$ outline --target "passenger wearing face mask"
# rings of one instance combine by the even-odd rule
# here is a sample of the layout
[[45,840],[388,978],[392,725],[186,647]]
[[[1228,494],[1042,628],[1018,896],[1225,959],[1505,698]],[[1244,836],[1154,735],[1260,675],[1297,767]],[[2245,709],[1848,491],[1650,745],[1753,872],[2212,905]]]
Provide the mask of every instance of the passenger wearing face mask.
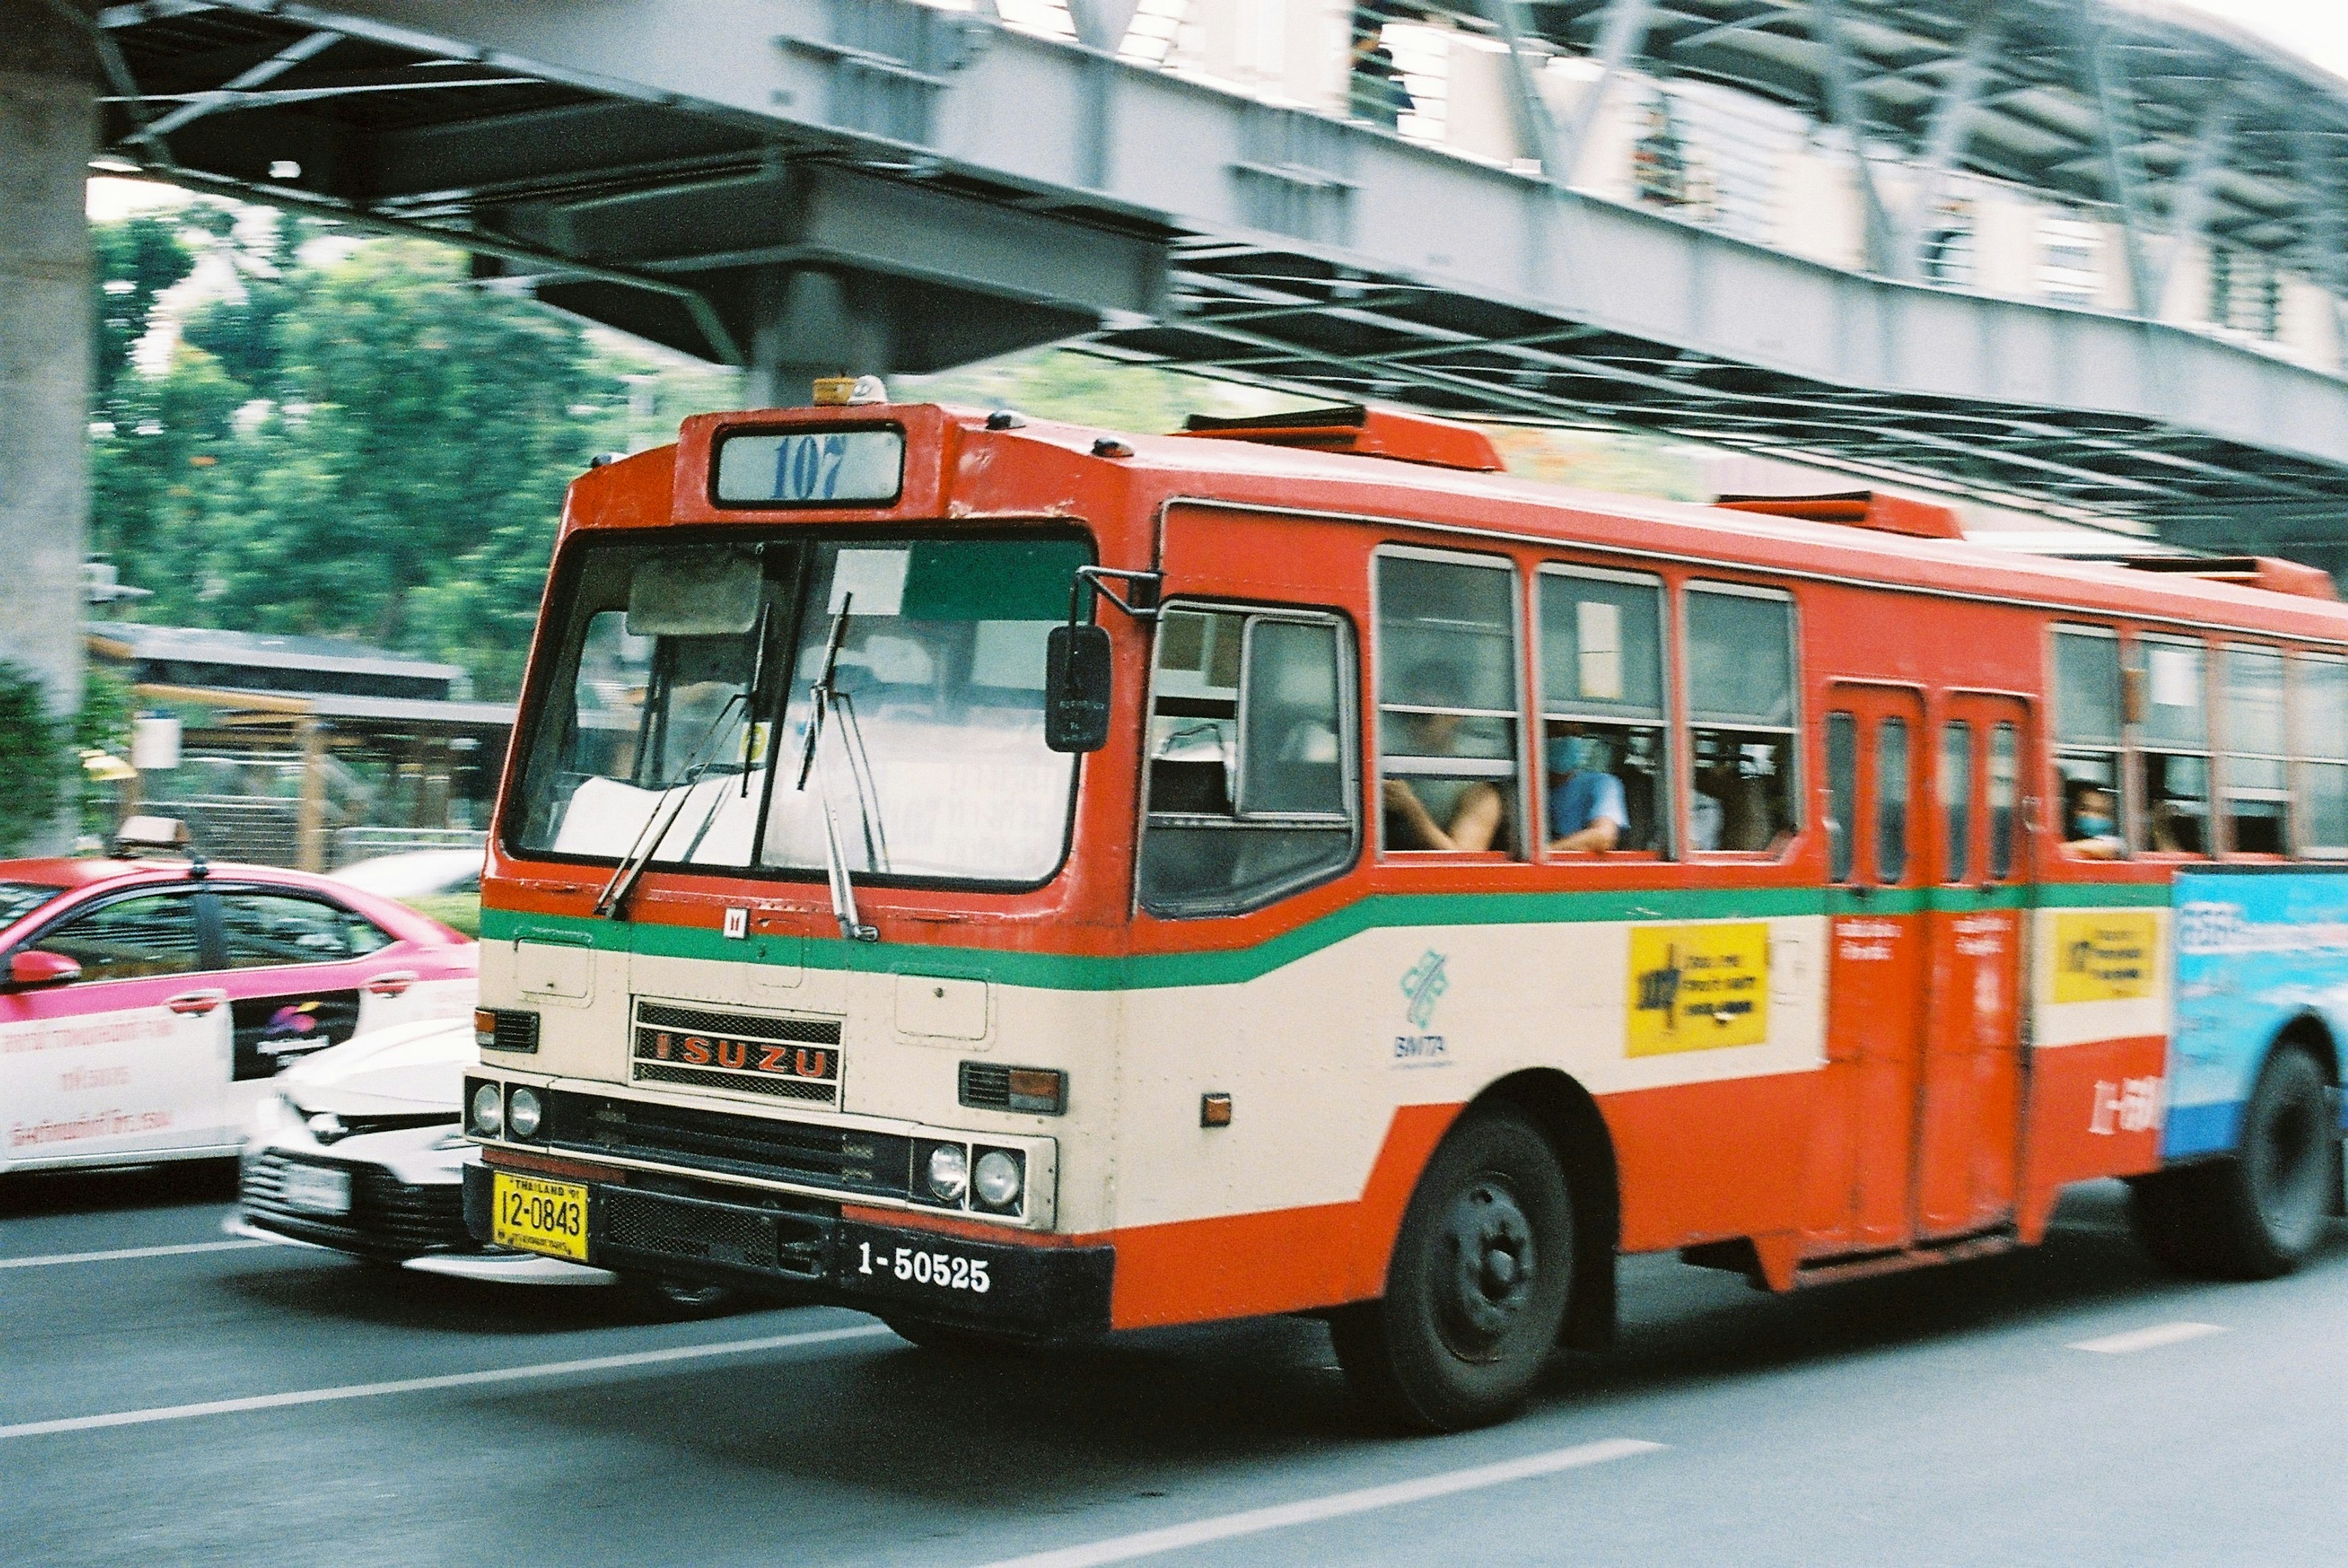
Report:
[[2092,859],[2116,859],[2125,853],[2125,841],[2118,835],[2114,798],[2109,791],[2091,785],[2075,790],[2071,796],[2067,813],[2068,825],[2065,847],[2071,854]]
[[1615,848],[1630,823],[1622,783],[1608,770],[1608,746],[1603,738],[1583,733],[1579,726],[1567,725],[1562,733],[1550,736],[1546,744],[1549,782],[1550,853],[1601,853]]

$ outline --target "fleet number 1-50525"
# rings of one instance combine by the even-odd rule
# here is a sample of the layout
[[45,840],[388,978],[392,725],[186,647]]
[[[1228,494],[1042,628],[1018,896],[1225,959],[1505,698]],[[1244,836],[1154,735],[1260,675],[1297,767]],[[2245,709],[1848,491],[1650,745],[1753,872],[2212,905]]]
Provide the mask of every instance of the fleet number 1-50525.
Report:
[[871,1243],[860,1243],[860,1263],[858,1273],[984,1295],[991,1289],[988,1261],[901,1245],[876,1255]]

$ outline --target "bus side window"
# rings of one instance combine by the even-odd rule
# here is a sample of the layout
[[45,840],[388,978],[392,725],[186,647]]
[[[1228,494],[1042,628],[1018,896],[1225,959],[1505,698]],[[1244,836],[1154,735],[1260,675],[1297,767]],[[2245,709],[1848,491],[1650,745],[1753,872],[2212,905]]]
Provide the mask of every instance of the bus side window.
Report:
[[1992,881],[2010,880],[2015,868],[2017,837],[2020,823],[2018,809],[2020,769],[2016,725],[2001,722],[1993,729],[1989,766],[1989,876]]
[[1828,715],[1826,732],[1828,813],[1826,825],[1829,841],[1830,881],[1846,884],[1851,879],[1855,859],[1854,825],[1857,808],[1857,776],[1858,747],[1856,721],[1850,712],[1838,711]]
[[1390,852],[1441,850],[1519,852],[1518,677],[1515,570],[1506,560],[1394,548],[1376,559],[1379,723],[1385,848]]
[[1541,742],[1545,777],[1542,836],[1553,855],[1613,850],[1660,853],[1664,847],[1671,797],[1665,733],[1663,587],[1658,579],[1544,566],[1539,583]]
[[2294,655],[2291,660],[2291,729],[2299,805],[2293,824],[2299,854],[2329,857],[2348,857],[2348,662],[2331,656]]
[[1908,722],[1899,717],[1886,717],[1877,726],[1877,755],[1875,775],[1877,832],[1876,866],[1878,881],[1887,885],[1900,884],[1906,876],[1909,852],[1910,739]]
[[2236,853],[2281,856],[2291,851],[2288,751],[2284,718],[2284,661],[2279,651],[2231,645],[2220,654],[2223,692],[2223,804],[2226,847]]
[[1938,779],[1938,790],[1943,822],[1943,865],[1941,881],[1962,884],[1971,874],[1970,858],[1973,740],[1972,724],[1955,720],[1943,725]]
[[2152,852],[2204,855],[2212,850],[2206,651],[2198,641],[2147,637],[2137,642],[2135,669],[2140,672],[2147,699],[2137,733],[2137,777],[2146,820],[2146,845]]
[[1696,851],[1776,851],[1797,827],[1792,603],[1783,591],[1715,584],[1690,585],[1685,597],[1686,670],[1694,774],[1690,807],[1690,846]]
[[2123,704],[2118,638],[2106,629],[2065,626],[2056,629],[2054,646],[2056,763],[2061,792],[2058,828],[2066,849],[2085,858],[2115,859],[2127,852],[2121,831],[2119,761],[2123,741]]
[[1148,742],[1147,819],[1139,859],[1139,897],[1143,908],[1164,917],[1224,914],[1257,907],[1339,873],[1354,861],[1358,842],[1350,641],[1342,620],[1309,612],[1251,613],[1178,608],[1168,609],[1159,620]]

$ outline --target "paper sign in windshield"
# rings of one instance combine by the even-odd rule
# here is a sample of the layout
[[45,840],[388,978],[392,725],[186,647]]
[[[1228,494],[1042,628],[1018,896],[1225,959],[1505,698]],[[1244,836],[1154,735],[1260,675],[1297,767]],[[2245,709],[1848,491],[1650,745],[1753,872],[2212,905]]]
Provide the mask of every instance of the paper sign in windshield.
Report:
[[1626,1055],[1636,1057],[1760,1044],[1767,1040],[1767,926],[1763,922],[1634,927],[1631,931]]

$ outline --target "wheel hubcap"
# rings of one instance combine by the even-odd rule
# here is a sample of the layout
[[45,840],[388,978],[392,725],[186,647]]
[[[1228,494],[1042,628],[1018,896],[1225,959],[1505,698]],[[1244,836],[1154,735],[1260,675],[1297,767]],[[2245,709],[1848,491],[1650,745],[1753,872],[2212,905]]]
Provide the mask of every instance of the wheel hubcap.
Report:
[[1445,1234],[1449,1266],[1442,1306],[1446,1338],[1455,1351],[1471,1358],[1488,1358],[1524,1311],[1533,1293],[1539,1267],[1531,1225],[1513,1193],[1498,1178],[1487,1175],[1469,1184],[1457,1197],[1446,1218]]

